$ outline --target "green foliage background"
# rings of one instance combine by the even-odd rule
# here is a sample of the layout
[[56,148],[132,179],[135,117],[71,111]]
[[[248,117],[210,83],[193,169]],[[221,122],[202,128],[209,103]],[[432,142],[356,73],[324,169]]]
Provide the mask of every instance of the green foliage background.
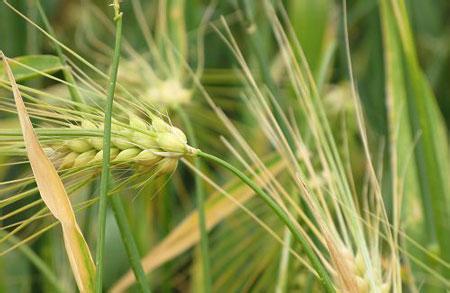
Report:
[[[381,181],[382,192],[389,218],[393,218],[392,192],[396,174],[405,177],[402,228],[424,248],[436,254],[446,263],[450,263],[450,208],[448,143],[447,138],[450,122],[450,2],[445,0],[404,0],[407,16],[401,20],[411,28],[411,35],[400,30],[389,1],[360,0],[347,2],[349,42],[353,64],[353,72],[366,119],[371,153],[376,169],[383,174]],[[351,101],[343,23],[342,2],[331,0],[285,0],[284,4],[295,34],[304,51],[331,123],[334,137],[340,145],[344,144],[344,121],[350,151],[348,159],[357,190],[364,190],[365,170],[364,154]],[[210,257],[214,292],[261,292],[274,289],[274,277],[277,273],[281,247],[242,212],[237,211],[210,232]],[[258,82],[272,91],[285,112],[292,111],[298,114],[298,128],[306,131],[300,110],[294,107],[290,88],[284,86],[282,74],[276,74],[278,48],[262,6],[255,0],[218,1],[211,18],[214,24],[220,27],[220,15],[225,17]],[[196,207],[193,189],[193,176],[183,164],[169,182],[159,178],[148,190],[158,190],[157,196],[139,196],[133,199],[125,195],[128,219],[139,249],[142,255],[169,234]],[[238,125],[241,132],[255,142],[254,147],[261,150],[271,149],[242,100],[244,86],[235,70],[239,66],[235,57],[210,25],[206,31],[204,44],[205,64],[201,81],[213,98]],[[88,12],[86,1],[45,1],[44,8],[59,40],[105,71],[109,65],[95,56],[109,56],[103,52],[96,52],[89,40],[89,33],[112,47],[113,34],[92,17],[88,26],[82,21]],[[4,5],[0,3],[0,49],[9,57],[39,54],[55,54],[53,44]],[[53,286],[19,249],[0,257],[0,292],[52,292]],[[157,292],[190,291],[197,292],[200,283],[198,279],[199,251],[197,246],[151,273],[150,282]],[[228,161],[236,163],[236,158],[225,150],[219,139],[222,133],[212,111],[205,110],[207,102],[196,96],[196,103],[186,107],[203,149],[215,154],[224,154]],[[61,240],[56,231],[51,230],[22,248],[32,250],[57,274],[67,290],[75,290]],[[129,267],[114,220],[109,213],[107,228],[107,254],[113,256],[106,259],[104,286],[108,289]],[[406,256],[402,261],[405,271],[404,285],[406,292],[413,291],[409,280],[424,292],[444,292],[444,286],[425,270],[409,262]],[[196,32],[209,1],[185,0],[184,12],[188,46],[196,48]],[[144,52],[146,47],[129,0],[121,3],[124,14],[124,36],[138,52]],[[289,267],[300,274],[289,276],[288,292],[301,289],[314,292],[320,288],[312,276],[293,261]],[[405,245],[405,249],[448,280],[450,276],[449,268],[440,264],[415,247]],[[97,209],[90,208],[81,213],[80,219],[90,246],[94,247],[95,223],[90,222]],[[247,206],[281,233],[283,228],[266,207],[252,200]],[[33,1],[18,0],[9,2],[38,24],[42,24]],[[204,171],[222,186],[233,178],[208,164]],[[5,181],[14,179],[24,170],[19,167],[0,167],[0,177]],[[44,88],[53,85],[48,79],[38,78],[24,82],[28,85]],[[1,129],[13,124],[15,115],[0,112]],[[104,1],[89,1],[111,18],[112,11]],[[150,19],[155,16],[152,1],[142,1]],[[196,66],[194,50],[189,50],[188,61],[192,68]],[[398,170],[390,164],[393,153],[398,159]],[[11,243],[0,242],[3,251],[16,240],[10,239]],[[400,167],[410,163],[406,176]],[[176,44],[176,32],[167,37]],[[182,125],[182,118],[175,115],[174,122]],[[399,142],[391,149],[393,136]],[[207,188],[207,198],[211,198],[212,188]],[[9,211],[2,207],[0,213],[5,214]],[[0,162],[7,160],[0,155]]]

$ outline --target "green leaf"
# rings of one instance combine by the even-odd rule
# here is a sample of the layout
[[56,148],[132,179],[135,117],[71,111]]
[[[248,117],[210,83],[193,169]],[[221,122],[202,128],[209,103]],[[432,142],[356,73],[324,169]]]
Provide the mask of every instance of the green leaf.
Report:
[[[446,248],[450,242],[449,201],[449,183],[448,176],[449,172],[448,145],[445,124],[436,102],[436,99],[419,64],[412,34],[404,1],[382,1],[384,14],[383,18],[388,49],[385,54],[390,54],[391,58],[387,63],[395,74],[391,75],[392,95],[395,99],[392,104],[397,108],[392,110],[397,116],[397,123],[402,128],[399,136],[404,135],[402,141],[399,140],[398,151],[404,155],[413,147],[421,197],[423,213],[425,218],[425,229],[424,234],[427,238],[426,243],[429,248],[434,247],[438,248],[439,256],[446,261],[450,261],[450,251]],[[411,135],[408,139],[404,134],[405,128],[410,128]],[[404,127],[405,120],[409,120],[409,127]],[[402,144],[410,140],[409,146]],[[449,277],[449,272],[445,272],[445,276]],[[403,119],[399,116],[408,116]],[[405,187],[408,188],[408,180]]]
[[[27,55],[10,59],[10,66],[15,77],[17,81],[22,81],[32,79],[43,75],[41,73],[50,74],[54,73],[63,68],[57,56],[49,55]],[[6,73],[4,69],[4,65],[0,65],[0,80],[8,80]]]
[[335,34],[334,27],[335,26],[332,20],[332,9],[335,2],[328,0],[319,0],[315,1],[299,0],[288,1],[288,11],[294,29],[307,58],[309,65],[315,77],[316,77],[319,72],[321,64],[324,60],[327,48],[334,42],[333,38]]

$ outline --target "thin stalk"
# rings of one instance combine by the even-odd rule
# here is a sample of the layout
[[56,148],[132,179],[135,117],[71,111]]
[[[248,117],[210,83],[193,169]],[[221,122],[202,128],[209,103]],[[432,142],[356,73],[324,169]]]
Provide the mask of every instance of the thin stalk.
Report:
[[110,201],[112,206],[117,224],[118,225],[122,240],[126,250],[130,264],[135,276],[141,292],[150,293],[149,284],[145,273],[141,264],[141,258],[136,244],[131,231],[125,212],[122,201],[118,195],[114,195],[110,197]]
[[[203,279],[202,277],[203,285],[202,292],[209,293],[212,287],[211,285],[210,264],[208,242],[208,234],[206,224],[204,201],[205,195],[203,182],[199,175],[195,174],[195,190],[196,202],[198,213],[199,220],[200,242],[200,248]],[[192,124],[188,116],[183,110],[178,107],[177,106],[176,110],[183,122],[186,128],[186,133],[190,142],[191,146],[197,147],[197,142],[195,133],[193,129]],[[200,159],[196,158],[194,160],[195,167],[200,170],[202,166]]]
[[111,125],[113,101],[117,78],[121,47],[122,25],[122,15],[118,0],[115,0],[114,5],[115,15],[114,20],[116,25],[115,38],[115,46],[112,64],[105,114],[104,125],[103,148],[103,158],[102,171],[100,185],[100,195],[99,200],[98,223],[97,247],[96,262],[97,270],[96,283],[96,292],[101,293],[102,291],[103,269],[103,261],[105,242],[105,233],[106,219],[107,203],[108,185],[110,174],[110,155],[111,133]]
[[[59,59],[63,67],[62,71],[65,79],[68,83],[68,89],[72,100],[78,103],[84,104],[85,103],[84,99],[79,92],[75,84],[75,80],[73,76],[70,68],[67,63],[64,55],[62,49],[58,43],[54,43],[55,49]],[[43,21],[45,27],[48,32],[51,36],[56,36],[53,29],[49,22],[44,10],[43,9],[40,0],[37,0],[36,2],[39,13]]]
[[264,201],[278,217],[290,230],[295,240],[299,242],[312,265],[317,272],[319,279],[327,292],[335,292],[335,288],[329,275],[325,268],[306,241],[286,214],[272,198],[251,179],[246,175],[235,167],[227,162],[213,155],[199,151],[198,150],[197,156],[207,159],[216,163],[230,171],[251,188],[252,188],[256,195]]

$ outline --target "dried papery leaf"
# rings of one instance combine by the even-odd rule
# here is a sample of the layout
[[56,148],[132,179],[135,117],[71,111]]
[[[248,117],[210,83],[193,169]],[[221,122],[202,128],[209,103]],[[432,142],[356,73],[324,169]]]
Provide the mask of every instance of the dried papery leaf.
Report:
[[81,292],[93,292],[96,269],[91,256],[90,251],[77,223],[76,218],[69,199],[62,182],[55,168],[48,158],[43,150],[35,133],[30,120],[24,103],[12,72],[4,55],[0,50],[0,58],[2,58],[4,63],[4,67],[10,81],[18,114],[28,157],[40,194],[45,204],[56,219],[61,223],[66,251],[68,256],[74,277]]
[[[189,215],[165,238],[145,255],[141,261],[143,268],[147,274],[151,272],[167,262],[178,256],[198,243],[200,239],[200,233],[198,229],[198,211],[194,211]],[[205,205],[206,223],[208,232],[232,214],[253,197],[254,193],[252,189],[244,185],[238,185],[236,180],[224,188],[230,196],[234,198],[235,204],[230,204],[230,199],[222,196],[220,191],[213,194]],[[116,293],[123,292],[135,282],[135,277],[131,270],[130,270],[113,286],[111,292]],[[282,170],[284,166],[280,161],[270,167],[270,171],[274,177]],[[266,180],[263,186],[269,182]]]

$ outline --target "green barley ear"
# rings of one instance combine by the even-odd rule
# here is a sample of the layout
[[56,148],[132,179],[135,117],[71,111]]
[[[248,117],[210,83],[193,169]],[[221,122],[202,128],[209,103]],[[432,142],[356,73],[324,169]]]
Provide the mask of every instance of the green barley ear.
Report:
[[182,83],[178,80],[174,79],[168,79],[159,82],[154,86],[147,89],[143,99],[147,99],[150,103],[166,105],[171,107],[179,105],[188,103],[191,99],[192,95],[192,90],[183,87]]
[[129,116],[129,124],[132,128],[141,129],[146,129],[148,128],[148,124],[142,119],[140,118],[136,115],[132,113],[130,113]]
[[[132,165],[141,166],[135,170],[142,170],[153,168],[158,174],[170,173],[174,171],[177,165],[178,159],[184,156],[193,155],[198,151],[196,149],[188,145],[186,136],[182,130],[166,122],[155,114],[151,114],[148,121],[134,114],[129,114],[129,118],[127,123],[120,123],[116,120],[112,126],[112,145],[110,153],[111,159],[113,166],[118,164],[123,165]],[[67,127],[77,131],[85,130],[87,134],[98,132],[98,135],[87,135],[80,138],[65,138],[62,143],[62,147],[57,145],[52,145],[52,150],[59,161],[58,165],[60,170],[72,168],[78,168],[90,165],[98,165],[103,159],[103,147],[101,134],[103,131],[103,124],[97,125],[90,120],[82,119],[78,125],[72,124]]]
[[144,165],[151,166],[155,164],[162,159],[152,151],[147,149],[142,151],[137,155],[134,157],[134,161],[140,164]]
[[161,149],[162,149],[166,151],[178,153],[184,153],[186,150],[187,145],[185,140],[182,139],[178,136],[171,132],[163,132],[158,134],[157,138],[157,142]]

